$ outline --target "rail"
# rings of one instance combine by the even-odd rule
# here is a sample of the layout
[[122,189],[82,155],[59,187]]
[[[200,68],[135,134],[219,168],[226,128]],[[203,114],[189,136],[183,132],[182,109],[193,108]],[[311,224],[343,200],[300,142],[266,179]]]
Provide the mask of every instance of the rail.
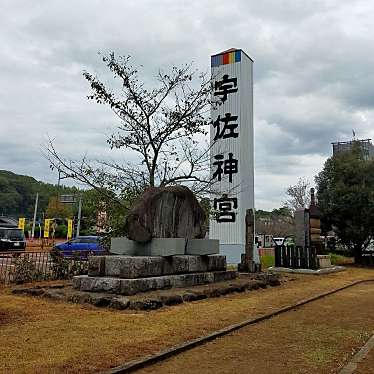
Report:
[[0,283],[6,284],[13,283],[17,284],[36,281],[63,279],[68,279],[75,275],[87,274],[88,270],[88,257],[95,253],[87,250],[83,251],[72,252],[71,256],[64,256],[60,253],[56,251],[47,252],[43,251],[36,252],[12,251],[8,251],[0,252]]

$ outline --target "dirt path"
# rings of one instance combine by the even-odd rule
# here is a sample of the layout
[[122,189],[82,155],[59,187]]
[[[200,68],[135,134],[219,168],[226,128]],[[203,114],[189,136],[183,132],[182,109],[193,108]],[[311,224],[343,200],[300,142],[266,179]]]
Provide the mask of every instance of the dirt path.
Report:
[[[139,371],[139,374],[150,373],[233,373],[254,373],[258,374],[285,373],[336,373],[360,346],[371,336],[374,325],[374,284],[363,284],[317,301],[289,313],[283,314],[254,326],[246,327],[230,335],[172,358],[161,364]],[[367,365],[363,364],[363,373],[369,373]]]
[[[1,325],[0,342],[0,373],[89,373],[98,372],[123,363],[164,349],[171,346],[203,335],[226,326],[249,318],[258,316],[286,305],[344,285],[354,280],[374,277],[374,270],[352,268],[346,271],[321,277],[313,276],[291,276],[291,280],[278,287],[194,302],[150,312],[112,311],[34,298],[11,295],[8,289],[0,290],[0,318],[5,322]],[[227,360],[237,361],[235,350],[227,353]],[[358,346],[359,342],[355,339],[351,346]],[[273,353],[265,353],[263,357],[270,357]],[[280,343],[279,352],[286,343]],[[252,355],[246,354],[247,363]],[[296,349],[301,350],[299,342]],[[353,313],[347,311],[347,317]],[[269,348],[261,347],[258,351]],[[352,310],[356,309],[353,303]]]

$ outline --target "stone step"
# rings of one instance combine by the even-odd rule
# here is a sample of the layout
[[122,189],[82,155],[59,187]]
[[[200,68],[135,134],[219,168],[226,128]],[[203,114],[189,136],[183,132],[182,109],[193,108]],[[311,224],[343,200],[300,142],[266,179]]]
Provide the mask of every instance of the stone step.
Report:
[[140,243],[124,237],[111,238],[111,247],[110,252],[117,255],[138,256],[158,256],[189,255],[208,255],[219,254],[219,241],[215,239],[196,239],[174,238],[154,238],[150,241],[146,243]]
[[77,276],[73,277],[73,287],[81,291],[98,292],[105,292],[126,295],[131,295],[152,290],[171,288],[180,288],[211,283],[235,279],[237,276],[237,272],[233,271],[215,271],[213,272],[207,272],[172,275],[167,275],[155,277],[127,279],[112,277],[94,277],[86,275]]
[[151,257],[147,256],[120,256],[113,255],[111,256],[93,256],[89,257],[88,275],[95,277],[99,276],[108,277],[116,277],[130,279],[160,276],[165,275],[193,273],[217,271],[222,271],[226,270],[226,257],[218,255],[206,256],[193,256],[187,255],[164,257],[155,256]]

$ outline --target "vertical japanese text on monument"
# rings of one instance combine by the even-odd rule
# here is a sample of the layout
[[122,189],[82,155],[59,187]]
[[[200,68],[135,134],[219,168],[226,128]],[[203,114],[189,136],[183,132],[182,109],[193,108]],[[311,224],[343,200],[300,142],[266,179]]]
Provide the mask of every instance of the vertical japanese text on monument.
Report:
[[[213,164],[215,168],[211,179],[221,181],[223,176],[227,176],[229,183],[233,183],[233,175],[237,174],[239,170],[239,162],[237,157],[231,152],[227,154],[220,153],[213,156],[214,160]],[[214,119],[212,124],[215,131],[214,142],[218,142],[222,139],[233,138],[235,139],[239,137],[239,129],[238,116],[234,113],[226,112],[224,116],[218,115],[218,117]],[[216,220],[218,223],[227,222],[236,222],[236,210],[238,207],[238,199],[234,197],[230,197],[226,194],[223,194],[221,198],[214,199],[214,209],[217,210],[216,216]],[[237,93],[238,89],[237,78],[235,77],[230,78],[228,74],[224,74],[221,80],[215,81],[214,88],[214,96],[218,96],[221,100],[222,104],[227,100],[228,95]]]
[[227,194],[223,194],[222,198],[218,198],[214,199],[214,209],[217,210],[216,216],[216,220],[218,223],[227,222],[235,222],[236,214],[236,212],[232,210],[237,209],[238,205],[238,203],[237,198],[229,198]]
[[223,75],[223,76],[221,81],[216,81],[215,83],[215,87],[214,96],[221,96],[222,103],[223,101],[224,103],[227,99],[228,94],[232,93],[236,93],[238,89],[237,86],[237,78],[229,78],[228,74]]

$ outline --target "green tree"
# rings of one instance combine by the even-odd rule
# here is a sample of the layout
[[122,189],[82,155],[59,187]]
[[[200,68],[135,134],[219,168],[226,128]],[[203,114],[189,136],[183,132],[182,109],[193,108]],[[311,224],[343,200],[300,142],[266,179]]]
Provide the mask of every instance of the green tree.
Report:
[[[83,233],[94,233],[97,229],[111,236],[116,236],[126,234],[125,218],[128,211],[135,201],[138,196],[136,192],[128,189],[124,190],[120,195],[115,196],[113,192],[109,191],[102,192],[95,189],[87,190],[83,193],[82,215],[81,228]],[[99,215],[107,217],[106,219],[100,221]]]
[[322,222],[325,228],[332,228],[335,232],[342,243],[348,247],[354,254],[356,263],[361,263],[362,251],[367,247],[374,235],[374,160],[364,158],[360,148],[358,144],[353,144],[352,151],[341,153],[327,160],[323,169],[316,178],[318,193],[317,192],[318,201],[322,216]]
[[46,210],[46,217],[49,218],[72,218],[73,214],[72,208],[69,205],[65,204],[59,202],[58,198],[54,196],[50,198],[49,203]]
[[79,191],[77,188],[61,186],[59,188],[55,185],[40,182],[29,176],[20,175],[10,172],[11,171],[0,170],[0,214],[17,217],[22,216],[32,219],[34,210],[34,206],[36,193],[39,193],[38,216],[45,211],[52,196],[57,196],[58,193],[63,194],[75,194]]

